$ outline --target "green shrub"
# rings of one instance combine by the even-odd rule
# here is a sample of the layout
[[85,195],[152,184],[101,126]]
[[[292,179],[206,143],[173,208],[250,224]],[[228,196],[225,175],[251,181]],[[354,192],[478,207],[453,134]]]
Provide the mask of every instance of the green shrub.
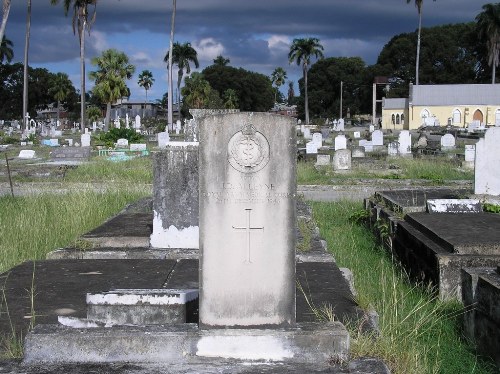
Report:
[[131,143],[136,143],[144,141],[144,137],[140,134],[137,133],[134,129],[120,128],[111,128],[108,132],[102,133],[96,136],[96,144],[102,144],[108,147],[113,147],[115,143],[116,143],[118,139],[127,139]]

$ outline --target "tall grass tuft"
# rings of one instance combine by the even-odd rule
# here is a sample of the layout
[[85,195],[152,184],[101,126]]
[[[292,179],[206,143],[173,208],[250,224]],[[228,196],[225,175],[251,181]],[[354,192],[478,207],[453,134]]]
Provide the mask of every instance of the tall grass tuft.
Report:
[[144,192],[137,192],[125,190],[109,191],[102,193],[86,190],[78,192],[73,192],[59,195],[45,194],[35,196],[17,197],[0,197],[0,273],[26,260],[33,260],[44,259],[47,253],[57,248],[66,246],[73,242],[82,234],[98,226],[108,218],[121,210],[126,204],[145,196]]
[[366,309],[375,309],[379,314],[380,337],[375,338],[360,334],[355,327],[351,325],[351,355],[356,356],[376,356],[384,359],[394,373],[492,373],[494,368],[486,362],[478,359],[466,344],[462,341],[458,328],[459,321],[462,310],[458,303],[445,303],[438,300],[434,295],[431,288],[420,285],[412,285],[403,271],[394,262],[381,246],[377,245],[375,238],[366,228],[355,223],[350,218],[362,209],[361,204],[352,202],[338,202],[334,203],[312,203],[315,220],[318,224],[321,234],[328,243],[328,247],[333,253],[339,266],[350,268],[354,273],[359,305]]

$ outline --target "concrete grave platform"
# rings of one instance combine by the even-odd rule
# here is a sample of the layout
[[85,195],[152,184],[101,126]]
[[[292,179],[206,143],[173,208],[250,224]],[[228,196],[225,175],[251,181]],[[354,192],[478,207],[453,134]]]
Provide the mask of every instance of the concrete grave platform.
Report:
[[447,188],[422,188],[420,189],[400,189],[379,191],[375,192],[375,199],[380,201],[391,210],[394,212],[404,214],[415,212],[424,212],[426,209],[427,199],[452,199],[463,198],[472,194],[473,193],[472,189],[462,188],[453,189]]

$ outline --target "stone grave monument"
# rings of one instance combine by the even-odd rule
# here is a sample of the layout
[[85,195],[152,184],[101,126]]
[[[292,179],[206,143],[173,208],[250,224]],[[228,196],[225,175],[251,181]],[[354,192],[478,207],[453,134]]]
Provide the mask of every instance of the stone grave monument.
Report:
[[383,132],[380,130],[376,130],[372,132],[371,137],[372,145],[375,146],[382,146],[383,144]]
[[334,145],[335,151],[348,148],[347,147],[347,140],[345,136],[346,135],[337,135],[335,138],[335,143]]
[[339,171],[350,170],[351,168],[352,159],[351,150],[347,149],[342,149],[337,151],[336,151],[333,158],[333,168],[335,171]]
[[404,156],[412,155],[411,154],[411,135],[409,131],[407,130],[402,130],[399,135],[398,140],[399,145],[398,150],[399,155]]
[[441,146],[441,150],[445,151],[446,150],[451,150],[455,148],[455,143],[456,145],[455,138],[452,134],[446,134],[442,136],[440,142]]
[[500,143],[500,128],[494,127],[487,130],[484,137],[477,142],[475,156],[475,181],[474,190],[475,194],[488,195],[492,195],[496,196],[500,195],[500,152],[498,146]]

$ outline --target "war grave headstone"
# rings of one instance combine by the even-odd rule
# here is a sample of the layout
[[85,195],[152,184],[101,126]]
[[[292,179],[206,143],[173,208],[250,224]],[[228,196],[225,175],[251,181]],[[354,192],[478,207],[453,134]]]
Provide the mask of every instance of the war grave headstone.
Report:
[[170,138],[167,130],[166,132],[161,132],[157,134],[158,146],[161,149],[165,149],[168,144],[170,140]]
[[316,143],[312,141],[306,143],[306,154],[317,154],[318,152],[318,148],[317,143]]
[[474,145],[465,145],[464,154],[464,162],[462,166],[469,169],[474,169],[475,163],[475,158],[476,146]]
[[90,147],[91,143],[91,135],[89,133],[85,133],[81,135],[81,147]]
[[346,135],[338,135],[335,137],[335,141],[334,146],[335,151],[340,150],[346,149],[347,147],[347,140],[345,136]]
[[[202,244],[200,260],[201,277],[200,282],[200,326],[210,327],[295,326],[295,271],[294,234],[296,188],[295,183],[296,155],[294,126],[289,118],[255,113],[253,116],[243,113],[216,117],[204,117],[200,123],[200,240]],[[212,220],[214,216],[220,217],[217,221]]]
[[312,134],[312,142],[314,142],[316,144],[317,148],[321,148],[323,145],[323,138],[322,133],[318,132]]
[[307,127],[305,127],[303,132],[305,140],[306,139],[311,139],[311,133],[309,128]]
[[494,127],[488,129],[485,134],[484,138],[480,139],[476,144],[475,163],[475,175],[474,190],[475,194],[484,195],[491,195],[496,196],[500,195],[500,154],[498,146],[500,143],[500,128]]
[[336,127],[336,131],[345,131],[345,126],[344,119],[342,118],[340,118],[337,123]]

